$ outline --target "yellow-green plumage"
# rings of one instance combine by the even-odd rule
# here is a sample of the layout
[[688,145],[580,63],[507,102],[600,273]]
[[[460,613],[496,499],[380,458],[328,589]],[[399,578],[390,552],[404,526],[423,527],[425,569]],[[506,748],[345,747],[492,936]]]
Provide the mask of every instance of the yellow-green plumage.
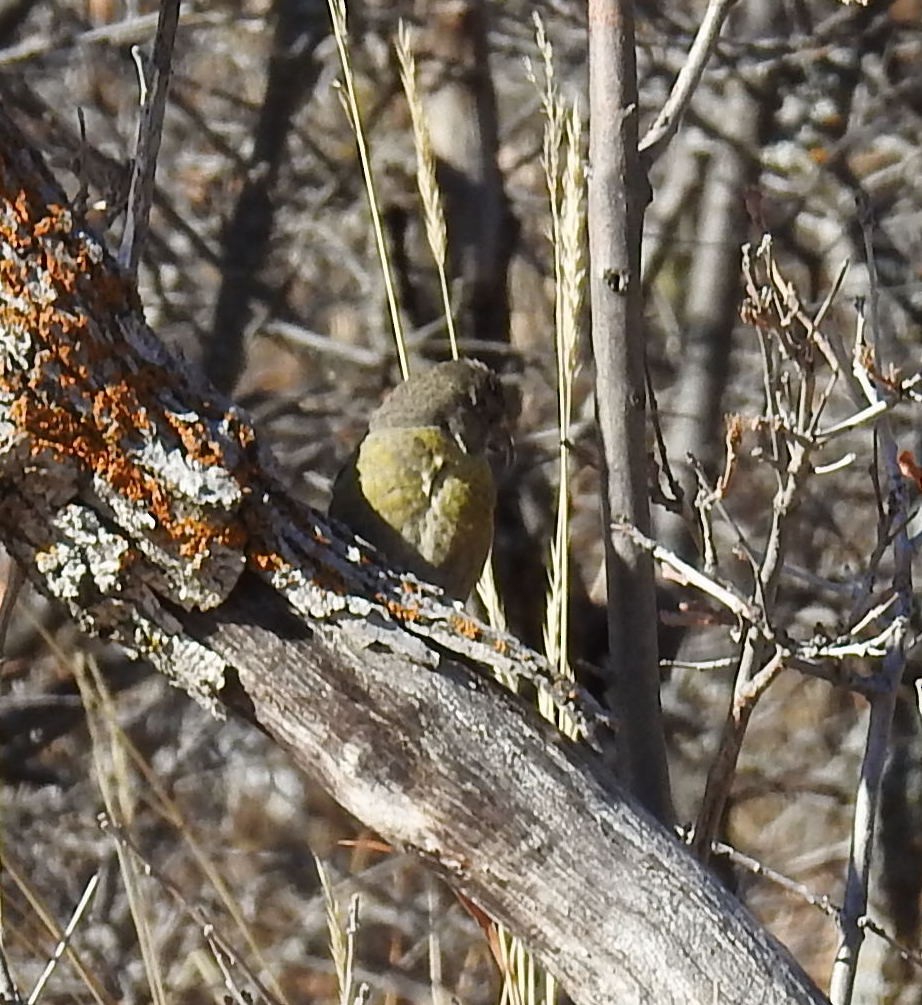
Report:
[[496,375],[479,363],[461,361],[439,365],[397,387],[372,417],[368,432],[336,480],[330,512],[387,555],[392,563],[442,587],[450,595],[464,599],[470,594],[482,570],[492,541],[496,489],[487,453],[497,441],[509,440],[502,388]]

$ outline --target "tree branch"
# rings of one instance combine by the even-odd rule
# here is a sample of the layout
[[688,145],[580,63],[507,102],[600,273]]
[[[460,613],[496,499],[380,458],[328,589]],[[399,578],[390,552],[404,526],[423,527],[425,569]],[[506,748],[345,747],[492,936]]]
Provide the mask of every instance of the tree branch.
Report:
[[171,70],[172,55],[180,10],[179,0],[161,0],[153,55],[151,80],[147,84],[143,78],[143,67],[139,70],[141,77],[141,111],[126,215],[125,228],[119,253],[119,262],[128,274],[136,274],[148,227],[150,211],[153,199],[154,181]]
[[736,0],[710,0],[696,36],[674,84],[669,96],[640,144],[646,170],[660,156],[677,132],[684,114],[693,96],[715,47],[725,20]]
[[632,790],[659,819],[670,823],[673,816],[659,700],[657,620],[652,559],[633,540],[609,530],[613,520],[633,525],[646,536],[650,529],[647,471],[644,355],[640,253],[643,213],[649,196],[648,185],[641,170],[637,142],[637,89],[632,5],[621,0],[589,0],[590,173],[588,191],[592,339],[596,370],[597,413],[603,454],[602,504],[605,533],[610,685],[608,700],[622,714],[621,747],[622,767]]

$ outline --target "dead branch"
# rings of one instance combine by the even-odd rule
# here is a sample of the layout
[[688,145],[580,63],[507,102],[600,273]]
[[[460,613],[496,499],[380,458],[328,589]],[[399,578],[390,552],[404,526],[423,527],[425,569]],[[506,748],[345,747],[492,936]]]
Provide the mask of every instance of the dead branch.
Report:
[[150,211],[153,200],[154,181],[171,71],[171,61],[180,10],[179,0],[162,0],[161,4],[151,65],[151,80],[146,82],[143,64],[139,63],[141,95],[141,110],[129,193],[125,227],[119,252],[119,263],[128,274],[135,275],[148,228]]

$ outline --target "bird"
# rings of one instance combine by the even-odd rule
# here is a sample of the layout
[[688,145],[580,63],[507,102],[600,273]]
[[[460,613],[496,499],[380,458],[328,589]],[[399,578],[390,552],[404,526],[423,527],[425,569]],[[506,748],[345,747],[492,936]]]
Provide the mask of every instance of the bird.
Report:
[[461,359],[436,364],[398,384],[371,415],[366,433],[334,481],[329,514],[379,550],[393,564],[440,588],[452,598],[465,602],[478,581],[492,544],[496,489],[495,471],[511,451],[510,398],[496,372],[477,360]]

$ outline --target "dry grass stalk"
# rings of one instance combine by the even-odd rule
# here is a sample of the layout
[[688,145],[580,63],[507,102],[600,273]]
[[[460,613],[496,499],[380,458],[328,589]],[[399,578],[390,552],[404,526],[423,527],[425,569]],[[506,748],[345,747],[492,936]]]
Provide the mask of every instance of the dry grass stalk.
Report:
[[[545,119],[542,160],[549,199],[555,283],[555,341],[559,434],[558,457],[558,483],[554,540],[551,544],[548,597],[544,633],[545,654],[561,676],[573,677],[569,662],[569,543],[570,499],[569,480],[570,458],[569,434],[573,409],[573,384],[578,367],[579,323],[585,280],[585,179],[582,156],[582,132],[578,105],[566,107],[559,93],[554,72],[553,51],[540,18],[535,15],[536,41],[542,60],[542,81],[532,68],[528,74],[539,88]],[[547,702],[542,702],[541,712],[572,736],[573,723],[564,721]]]
[[459,354],[447,274],[447,230],[439,188],[437,183],[435,157],[422,101],[418,90],[416,67],[410,30],[402,19],[398,25],[398,31],[395,47],[400,67],[401,80],[410,111],[417,165],[417,182],[422,204],[426,236],[437,270],[452,358],[458,360]]
[[333,32],[339,57],[342,74],[340,89],[344,107],[355,138],[368,200],[376,246],[385,287],[386,297],[402,376],[405,380],[409,374],[409,364],[393,277],[370,160],[369,152],[361,117],[352,69],[347,24],[347,0],[328,0]]
[[315,857],[315,861],[324,897],[330,941],[331,955],[337,977],[340,1005],[361,1005],[367,998],[370,991],[368,985],[363,983],[356,985],[354,973],[355,955],[355,937],[358,927],[359,899],[358,894],[351,897],[345,919],[337,903],[329,876],[321,861]]
[[[573,677],[569,661],[569,532],[570,510],[569,479],[570,448],[567,435],[572,421],[573,385],[578,365],[578,333],[585,275],[585,224],[581,121],[577,105],[566,108],[556,84],[552,47],[540,17],[534,16],[537,46],[542,60],[541,78],[530,64],[526,65],[529,78],[538,88],[545,120],[542,160],[549,196],[550,232],[555,278],[555,343],[557,371],[559,436],[557,513],[549,563],[549,587],[544,632],[545,653],[560,676]],[[497,925],[503,980],[501,1005],[531,1005],[539,1000],[550,1005],[558,998],[554,977],[542,971],[520,941]],[[539,711],[567,735],[574,735],[575,723],[539,695]]]
[[63,944],[65,955],[91,997],[99,1005],[115,1005],[115,1001],[108,993],[91,966],[71,943],[65,939],[65,934],[55,919],[52,911],[26,875],[23,867],[13,861],[8,851],[4,851],[0,856],[0,868],[21,894],[42,927],[59,945]]
[[[108,820],[118,828],[129,828],[134,815],[136,799],[127,757],[120,741],[116,724],[116,712],[109,692],[95,664],[76,657],[71,661],[85,710],[92,748],[96,777]],[[134,923],[153,1005],[165,1005],[169,1001],[152,926],[154,910],[145,890],[144,878],[137,861],[121,843],[116,842],[116,853],[131,915]]]

